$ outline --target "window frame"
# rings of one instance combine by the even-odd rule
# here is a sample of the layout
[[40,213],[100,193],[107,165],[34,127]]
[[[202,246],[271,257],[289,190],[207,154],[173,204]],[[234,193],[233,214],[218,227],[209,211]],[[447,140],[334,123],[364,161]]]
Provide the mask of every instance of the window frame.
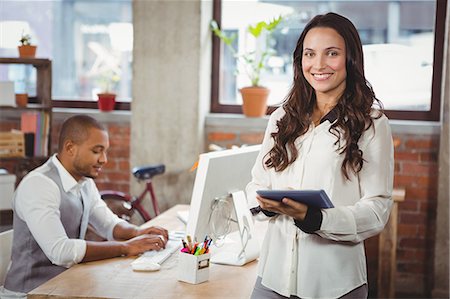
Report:
[[[445,26],[447,7],[447,0],[436,0],[436,6],[435,19],[433,63],[432,86],[431,95],[430,110],[426,111],[390,110],[386,109],[385,112],[389,119],[405,120],[439,121],[441,108],[441,94],[444,53],[445,33]],[[220,60],[220,49],[221,43],[220,39],[211,32],[212,40],[212,47],[211,102],[211,113],[227,113],[242,114],[242,110],[241,105],[220,104],[219,99]],[[213,18],[221,26],[221,8],[222,0],[213,0]],[[271,114],[277,107],[275,106],[269,106],[266,114]]]
[[[92,97],[86,96],[75,99],[71,99],[70,97],[65,97],[64,95],[55,97],[52,98],[52,108],[61,108],[92,109],[98,109],[98,105],[96,97]],[[132,99],[129,101],[121,101],[116,95],[114,110],[120,110],[127,111],[131,110],[131,105]],[[132,12],[133,0],[130,0],[129,3],[131,12]],[[119,0],[114,2],[126,2],[128,1],[123,1]],[[103,4],[109,4],[107,0]],[[84,2],[89,3],[89,1],[79,1]],[[131,13],[131,23],[133,18]]]
[[[91,99],[89,100],[72,100],[56,99],[52,99],[52,107],[55,108],[73,108],[94,109],[98,109],[98,106],[97,101]],[[117,101],[117,99],[114,108],[114,110],[122,110],[127,111],[131,110],[131,102],[125,102]]]

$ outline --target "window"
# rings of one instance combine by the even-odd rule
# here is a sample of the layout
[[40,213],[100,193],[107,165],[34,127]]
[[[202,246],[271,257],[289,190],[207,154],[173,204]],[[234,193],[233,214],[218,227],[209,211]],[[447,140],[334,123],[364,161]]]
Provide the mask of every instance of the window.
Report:
[[[22,33],[30,33],[33,43],[38,45],[37,56],[52,59],[52,96],[54,100],[54,106],[89,107],[96,107],[96,93],[103,91],[112,91],[116,93],[120,108],[127,108],[131,99],[131,87],[132,73],[131,69],[133,36],[132,19],[132,0],[78,0],[36,1],[2,0],[0,6],[0,57],[16,57],[18,44]],[[19,80],[30,84],[22,84],[17,88],[33,84],[33,77],[28,70],[22,68],[20,64],[7,69],[9,78],[15,78],[19,76]]]
[[[236,32],[238,48],[244,47],[249,44],[244,33],[248,25],[253,25],[262,20],[270,20],[283,14],[283,22],[272,35],[274,46],[276,53],[268,62],[268,66],[261,76],[262,85],[270,88],[269,105],[276,105],[283,101],[292,83],[292,54],[299,36],[305,25],[313,16],[331,11],[341,14],[349,18],[358,29],[363,45],[366,77],[373,87],[377,97],[382,101],[389,117],[398,119],[439,120],[439,109],[445,27],[446,0],[421,0],[371,1],[367,0],[329,1],[284,1],[268,0],[250,1],[214,0],[214,18],[226,32]],[[238,89],[248,84],[241,74],[236,75],[237,65],[227,47],[220,43],[220,39],[213,37],[213,76],[211,100],[212,112],[241,113],[241,99]]]

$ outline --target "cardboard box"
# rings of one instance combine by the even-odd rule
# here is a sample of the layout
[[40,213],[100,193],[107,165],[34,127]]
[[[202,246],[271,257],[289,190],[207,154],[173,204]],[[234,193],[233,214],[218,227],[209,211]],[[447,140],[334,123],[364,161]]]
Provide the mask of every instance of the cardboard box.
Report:
[[0,157],[25,157],[25,147],[24,134],[18,130],[13,132],[0,132]]
[[11,174],[0,174],[0,210],[11,210],[12,208],[12,204],[11,206],[14,191],[15,187],[16,176]]

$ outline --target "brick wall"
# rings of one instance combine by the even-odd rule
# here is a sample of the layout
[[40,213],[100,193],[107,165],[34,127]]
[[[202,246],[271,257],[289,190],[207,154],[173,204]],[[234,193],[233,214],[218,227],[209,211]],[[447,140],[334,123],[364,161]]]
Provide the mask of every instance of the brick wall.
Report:
[[422,289],[421,296],[429,296],[432,286],[434,256],[433,258],[436,218],[438,171],[438,159],[439,137],[431,135],[425,136],[406,135],[394,135],[395,149],[395,170],[394,187],[405,187],[406,193],[405,202],[399,204],[399,214],[397,264],[398,269],[397,280],[398,289],[406,293],[413,293]]
[[[397,253],[397,274],[396,281],[397,297],[419,298],[417,297],[429,298],[432,289],[434,240],[435,234],[435,221],[437,197],[438,161],[439,137],[435,135],[394,134],[395,156],[395,170],[394,187],[405,187],[406,195],[405,201],[399,204],[399,215]],[[246,132],[240,128],[232,130],[214,127],[206,130],[206,145],[213,144],[228,148],[233,145],[261,143],[264,132]],[[369,286],[373,297],[376,289],[378,242],[376,237],[366,241],[369,273]]]
[[[125,192],[129,192],[130,188],[130,165],[129,161],[130,153],[130,126],[129,122],[118,123],[110,122],[102,122],[107,128],[109,135],[110,146],[107,156],[108,160],[107,164],[103,167],[102,172],[96,180],[97,185],[99,190],[103,190],[108,189]],[[52,147],[54,153],[57,149],[57,139],[62,121],[54,121],[52,128]]]

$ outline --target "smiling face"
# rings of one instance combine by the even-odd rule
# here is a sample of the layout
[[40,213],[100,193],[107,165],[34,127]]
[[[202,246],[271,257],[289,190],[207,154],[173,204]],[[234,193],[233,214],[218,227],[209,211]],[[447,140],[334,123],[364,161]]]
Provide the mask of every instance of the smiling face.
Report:
[[343,93],[346,87],[346,79],[347,75],[346,66],[346,49],[344,39],[334,29],[326,27],[314,27],[306,34],[303,45],[302,66],[303,75],[316,92],[316,97],[318,101],[336,101]]
[[67,145],[70,152],[71,162],[69,167],[66,167],[70,174],[78,181],[83,177],[96,178],[99,174],[103,165],[107,162],[107,157],[106,153],[109,147],[108,133],[106,131],[95,128],[90,128],[88,131],[87,137],[84,141],[77,143],[71,143]]

